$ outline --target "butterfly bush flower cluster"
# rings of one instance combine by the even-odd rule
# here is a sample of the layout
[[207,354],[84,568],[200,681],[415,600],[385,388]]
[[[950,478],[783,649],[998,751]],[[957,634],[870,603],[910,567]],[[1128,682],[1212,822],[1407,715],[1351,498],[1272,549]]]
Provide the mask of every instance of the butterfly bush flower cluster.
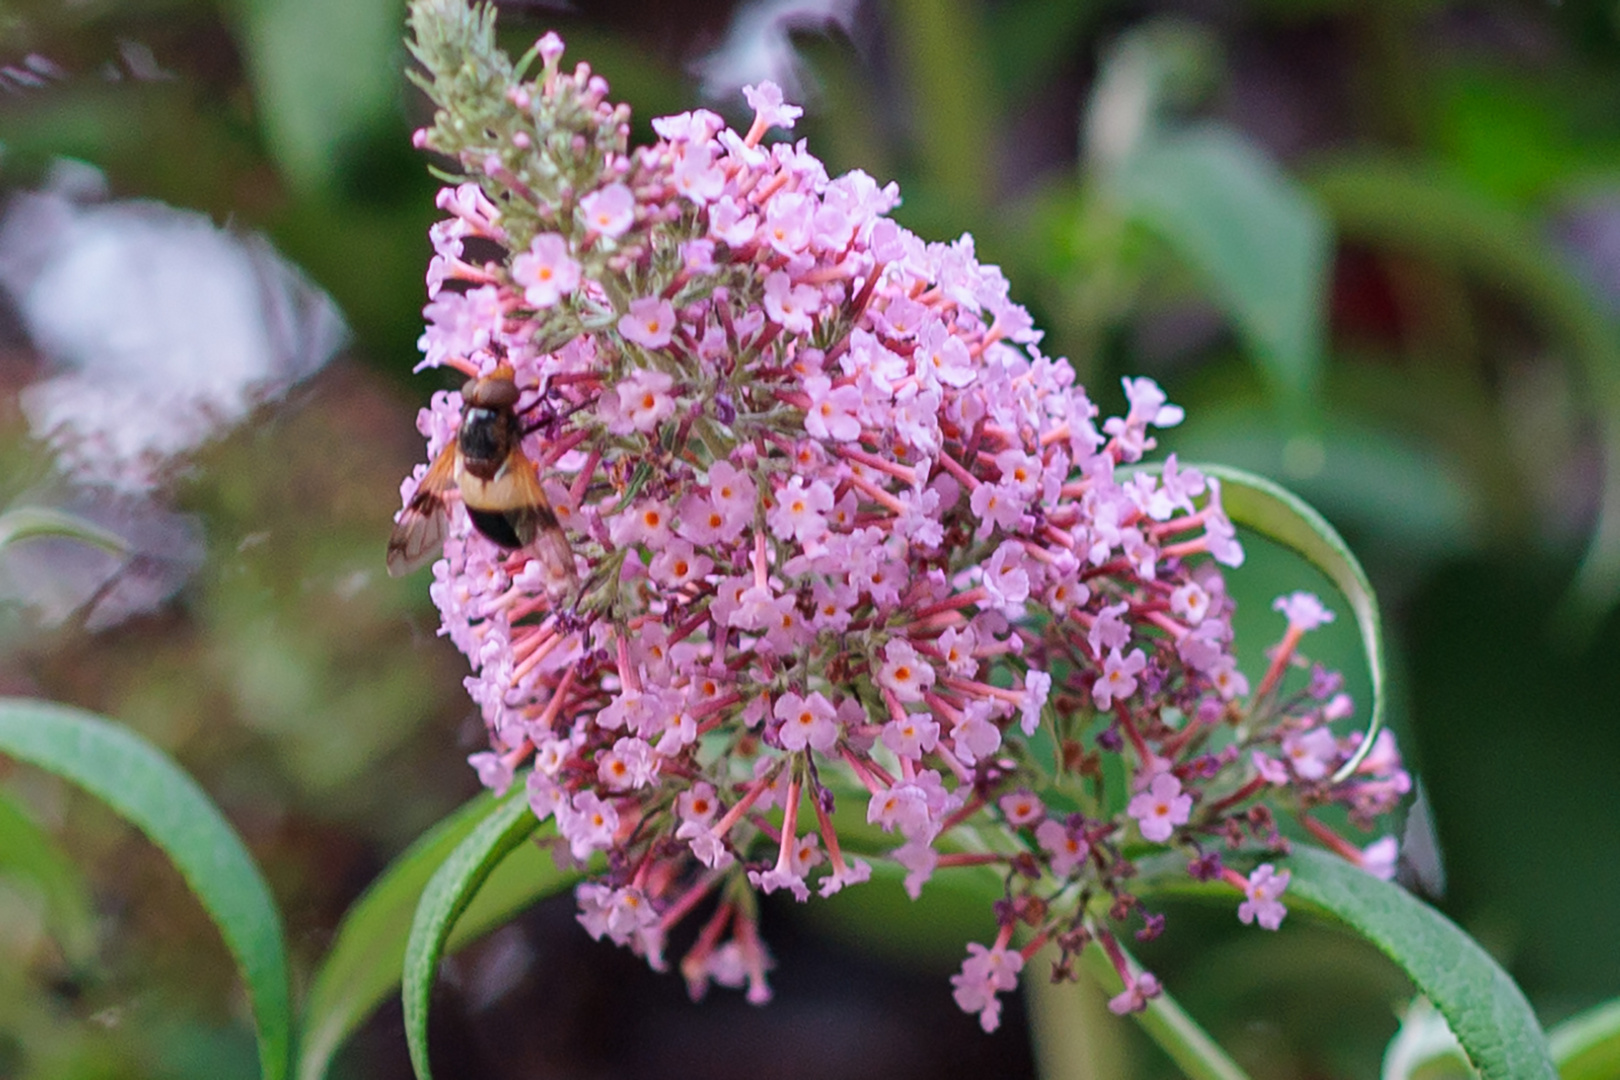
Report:
[[[1252,688],[1236,664],[1221,568],[1243,560],[1215,478],[1175,462],[1137,466],[1181,413],[1149,379],[1125,380],[1126,413],[1102,419],[1066,360],[1050,358],[999,271],[976,260],[971,238],[928,244],[890,219],[899,192],[858,171],[832,178],[802,143],[765,140],[801,115],[769,82],[745,91],[754,121],[740,133],[706,110],[654,120],[655,144],[631,149],[627,114],[585,64],[566,72],[551,33],[515,66],[494,48],[489,14],[442,0],[415,5],[416,50],[438,113],[416,143],[453,161],[467,180],[441,192],[426,312],[425,363],[473,375],[514,371],[532,459],[576,559],[576,581],[549,580],[540,560],[492,545],[456,506],[431,590],[446,633],[472,664],[467,686],[487,724],[491,748],[471,760],[490,788],[523,784],[536,817],[554,823],[558,856],[597,868],[577,892],[581,923],[664,968],[671,928],[691,918],[697,936],[678,964],[695,996],[717,981],[765,1001],[770,958],[759,930],[759,895],[826,896],[863,883],[886,861],[915,897],[937,872],[969,866],[1004,880],[993,940],[973,944],[953,984],[956,1001],[992,1030],[1025,962],[1045,943],[1059,946],[1058,976],[1096,941],[1126,982],[1115,1011],[1142,1009],[1160,988],[1125,955],[1119,934],[1154,935],[1163,923],[1130,890],[1152,864],[1231,884],[1241,920],[1277,928],[1289,875],[1263,858],[1286,850],[1275,807],[1298,813],[1321,839],[1371,870],[1393,872],[1391,841],[1363,852],[1310,812],[1337,805],[1361,826],[1392,807],[1410,784],[1386,735],[1347,778],[1335,777],[1359,745],[1328,726],[1353,712],[1333,673],[1297,674],[1299,637],[1332,615],[1303,593],[1278,602],[1288,627],[1261,682]],[[441,391],[420,419],[430,458],[455,439],[461,397]]]

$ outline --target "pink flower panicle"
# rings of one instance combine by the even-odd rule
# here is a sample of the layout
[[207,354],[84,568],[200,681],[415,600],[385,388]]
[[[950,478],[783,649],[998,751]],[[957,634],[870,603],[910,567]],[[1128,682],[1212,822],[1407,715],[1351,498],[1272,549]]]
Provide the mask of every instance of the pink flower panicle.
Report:
[[[523,439],[580,565],[579,587],[562,596],[529,551],[495,547],[456,504],[431,590],[447,635],[473,665],[466,685],[488,724],[490,750],[473,757],[484,783],[500,789],[517,779],[573,860],[605,854],[607,872],[580,888],[581,923],[661,965],[672,927],[696,910],[714,911],[679,965],[695,995],[715,981],[769,997],[752,893],[826,894],[867,879],[871,864],[846,849],[841,803],[888,836],[860,853],[903,865],[913,894],[941,867],[992,863],[1008,878],[996,946],[974,945],[954,984],[957,1001],[989,1030],[1030,949],[1008,949],[1015,928],[1071,950],[1137,911],[1135,854],[1175,848],[1204,879],[1223,876],[1222,857],[1285,847],[1263,795],[1305,809],[1338,803],[1369,823],[1410,786],[1391,745],[1380,744],[1348,781],[1330,779],[1359,743],[1326,728],[1346,707],[1334,695],[1250,693],[1231,653],[1230,603],[1217,565],[1242,559],[1215,482],[1170,458],[1160,470],[1125,471],[1181,413],[1149,379],[1125,380],[1129,414],[1102,422],[1067,361],[1049,358],[998,269],[977,262],[971,238],[928,244],[887,218],[899,193],[858,171],[832,179],[804,145],[761,140],[799,115],[769,83],[749,91],[757,122],[742,136],[704,110],[654,121],[659,142],[629,150],[626,112],[583,65],[567,76],[549,35],[534,79],[517,70],[499,103],[483,103],[488,145],[468,145],[444,91],[427,145],[452,154],[470,180],[442,197],[423,347],[428,362],[475,375],[510,366],[530,433]],[[461,396],[440,392],[420,417],[431,455],[455,437]],[[1274,926],[1285,874],[1242,882],[1245,918]],[[993,853],[963,854],[952,842],[960,823],[1001,837]],[[1132,791],[1119,814],[1100,755],[1120,755]],[[1141,1008],[1158,986],[1141,973],[1122,1004]]]

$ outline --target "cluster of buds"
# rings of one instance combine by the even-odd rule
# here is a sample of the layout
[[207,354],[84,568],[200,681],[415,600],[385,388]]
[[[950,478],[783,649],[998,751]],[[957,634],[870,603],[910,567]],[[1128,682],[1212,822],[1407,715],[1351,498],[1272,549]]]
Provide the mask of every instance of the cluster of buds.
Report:
[[[1337,677],[1319,670],[1285,694],[1300,635],[1330,616],[1303,594],[1282,602],[1289,629],[1253,691],[1231,656],[1230,602],[1218,566],[1243,559],[1216,480],[1186,466],[1137,464],[1181,413],[1149,379],[1126,380],[1127,414],[1101,421],[1066,360],[1048,358],[999,271],[976,261],[971,238],[927,244],[887,217],[899,194],[858,171],[833,179],[802,144],[764,141],[800,115],[769,82],[745,91],[755,119],[743,134],[706,110],[655,120],[656,144],[630,149],[627,114],[586,66],[561,70],[562,42],[548,33],[516,68],[494,49],[487,12],[467,13],[457,0],[419,0],[412,16],[437,116],[416,142],[457,162],[468,182],[442,192],[422,346],[429,365],[514,377],[531,460],[577,565],[563,584],[529,550],[497,547],[455,503],[432,590],[446,633],[473,664],[467,684],[486,721],[492,747],[471,762],[496,791],[522,781],[537,818],[554,821],[558,857],[606,865],[577,891],[582,923],[663,967],[669,929],[690,916],[704,921],[679,966],[695,996],[717,981],[766,1000],[769,958],[758,931],[758,895],[782,890],[802,901],[866,881],[877,858],[898,865],[913,896],[945,867],[992,868],[1006,883],[992,944],[974,944],[954,984],[956,1001],[991,1030],[1026,958],[1053,941],[1066,972],[1077,949],[1099,942],[1127,982],[1115,1010],[1141,1009],[1159,986],[1126,958],[1115,934],[1130,922],[1152,935],[1163,922],[1130,892],[1144,856],[1183,853],[1188,873],[1241,890],[1240,918],[1275,929],[1288,876],[1266,862],[1245,877],[1225,864],[1287,849],[1272,807],[1347,806],[1360,824],[1391,808],[1410,784],[1387,740],[1340,779],[1359,742],[1327,728],[1352,710]],[[464,412],[459,394],[438,393],[420,418],[431,456],[453,443]],[[1363,853],[1313,818],[1309,827],[1368,867],[1392,871],[1392,844]],[[425,469],[402,486],[408,503]]]

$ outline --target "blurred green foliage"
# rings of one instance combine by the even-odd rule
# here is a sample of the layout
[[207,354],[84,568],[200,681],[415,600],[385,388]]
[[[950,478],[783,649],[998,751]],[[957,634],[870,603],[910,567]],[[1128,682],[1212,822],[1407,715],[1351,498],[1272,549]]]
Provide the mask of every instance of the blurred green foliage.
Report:
[[[900,0],[860,7],[844,29],[794,31],[810,108],[799,130],[834,172],[856,167],[902,184],[901,221],[934,239],[971,231],[1106,410],[1121,404],[1120,375],[1153,374],[1189,412],[1166,448],[1270,475],[1318,507],[1348,535],[1383,597],[1392,637],[1395,725],[1428,793],[1449,887],[1440,905],[1510,968],[1548,1021],[1620,991],[1620,802],[1615,797],[1620,486],[1620,14],[1595,0],[1544,6],[1396,0],[1200,5],[1110,0]],[[206,525],[207,564],[160,612],[99,633],[5,613],[0,688],[70,701],[124,720],[176,754],[245,833],[287,914],[296,966],[306,974],[341,913],[380,865],[476,787],[462,760],[479,735],[454,651],[436,637],[424,579],[385,580],[380,555],[400,478],[422,454],[411,411],[441,379],[412,378],[435,184],[408,143],[424,107],[401,75],[402,4],[389,0],[4,1],[0,6],[0,65],[48,59],[51,75],[0,75],[0,184],[34,186],[59,155],[103,169],[115,196],[158,199],[267,236],[336,298],[358,335],[350,356],[198,455],[167,495]],[[70,852],[96,905],[95,962],[79,965],[81,929],[54,931],[37,883],[0,857],[0,1077],[246,1076],[253,1062],[225,956],[171,869],[102,811],[32,773],[0,763],[5,804]],[[1297,928],[1262,940],[1220,917],[1178,909],[1145,958],[1255,1076],[1369,1075],[1407,990],[1391,966],[1330,931]],[[556,16],[573,58],[587,60],[647,119],[702,103],[691,62],[725,38],[726,6],[621,2]],[[40,363],[13,327],[0,341],[0,492],[9,502],[45,474],[14,400]],[[1297,559],[1253,544],[1250,565],[1231,577],[1251,665],[1274,632],[1268,597],[1313,584]],[[1316,647],[1364,687],[1347,616]],[[1135,1076],[1165,1076],[1170,1066],[1130,1033],[1117,1034]],[[516,4],[502,16],[510,43],[526,47],[546,12]],[[401,1061],[358,1051],[350,1075],[398,1075]],[[942,999],[944,961],[919,961]],[[736,117],[737,94],[711,104]]]

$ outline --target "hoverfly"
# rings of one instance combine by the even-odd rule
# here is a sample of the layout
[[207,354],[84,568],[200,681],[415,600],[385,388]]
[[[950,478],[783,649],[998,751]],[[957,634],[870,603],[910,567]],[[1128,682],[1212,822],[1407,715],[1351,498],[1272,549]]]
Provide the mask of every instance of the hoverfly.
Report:
[[525,455],[520,444],[525,433],[515,407],[520,395],[511,368],[502,365],[489,375],[468,380],[462,388],[463,412],[457,438],[438,455],[395,525],[388,544],[387,565],[391,577],[404,575],[440,556],[447,529],[447,492],[456,487],[475,529],[504,549],[527,549],[539,561],[555,593],[576,584],[573,552],[541,487],[538,466]]

